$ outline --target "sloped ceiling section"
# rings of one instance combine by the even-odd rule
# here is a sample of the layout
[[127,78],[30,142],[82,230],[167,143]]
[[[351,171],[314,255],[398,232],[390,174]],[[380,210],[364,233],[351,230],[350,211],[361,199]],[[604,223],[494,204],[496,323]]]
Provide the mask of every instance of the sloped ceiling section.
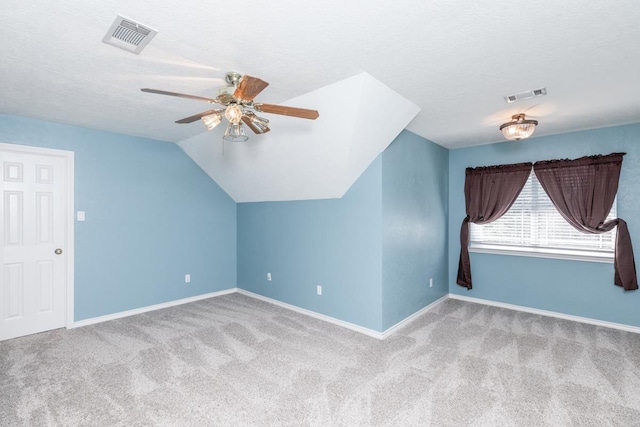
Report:
[[237,202],[282,201],[339,198],[344,194],[373,161],[395,138],[419,112],[420,108],[365,72],[282,103],[289,106],[317,109],[321,116],[315,121],[265,114],[259,114],[270,119],[271,132],[263,135],[255,135],[248,129],[249,141],[242,143],[223,143],[222,136],[225,126],[219,126],[211,132],[205,132],[177,143],[181,148]]

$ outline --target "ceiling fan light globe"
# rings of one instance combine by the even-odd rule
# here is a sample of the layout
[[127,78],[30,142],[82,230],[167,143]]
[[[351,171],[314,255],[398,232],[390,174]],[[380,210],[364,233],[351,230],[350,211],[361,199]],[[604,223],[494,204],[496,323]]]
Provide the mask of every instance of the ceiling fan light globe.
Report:
[[225,112],[225,116],[229,122],[236,125],[240,123],[243,113],[243,111],[241,107],[236,104],[231,104],[226,108]]
[[248,140],[248,138],[245,133],[242,124],[229,123],[223,137],[223,140],[231,142],[244,142]]
[[269,130],[268,123],[269,125],[269,120],[261,117],[256,116],[256,115],[252,113],[246,115],[254,126],[259,129],[261,133],[265,133]]
[[251,120],[254,124],[258,124],[266,127],[269,123],[269,120],[264,118],[260,117],[254,115],[251,119]]
[[205,116],[204,115],[201,119],[209,131],[213,130],[222,120],[222,114],[220,113],[216,113]]
[[269,130],[268,126],[261,123],[258,123],[254,122],[253,124],[260,132],[261,133],[265,133]]

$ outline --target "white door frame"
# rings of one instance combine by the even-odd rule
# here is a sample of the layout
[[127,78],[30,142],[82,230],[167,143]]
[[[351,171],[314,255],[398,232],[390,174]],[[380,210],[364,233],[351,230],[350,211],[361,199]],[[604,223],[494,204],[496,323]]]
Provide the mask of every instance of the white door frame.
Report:
[[65,248],[66,257],[65,270],[65,327],[70,329],[74,322],[74,262],[75,258],[74,245],[74,228],[75,224],[74,217],[74,152],[65,150],[54,149],[5,143],[0,143],[0,150],[21,153],[42,155],[60,157],[66,160],[66,203],[65,209],[66,213],[65,224],[66,232],[65,237],[66,241]]

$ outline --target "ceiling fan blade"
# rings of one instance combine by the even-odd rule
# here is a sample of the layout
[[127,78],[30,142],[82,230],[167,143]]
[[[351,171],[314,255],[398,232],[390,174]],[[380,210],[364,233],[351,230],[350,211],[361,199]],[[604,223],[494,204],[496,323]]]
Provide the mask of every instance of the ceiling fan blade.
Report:
[[184,124],[186,124],[194,122],[201,119],[203,117],[217,112],[220,110],[207,110],[209,111],[202,112],[195,115],[191,116],[175,121],[175,123]]
[[262,134],[266,133],[270,131],[270,129],[268,126],[264,126],[264,128],[262,129],[256,126],[250,119],[250,118],[245,115],[242,115],[242,120],[254,133],[258,134]]
[[249,101],[252,100],[262,91],[270,84],[258,78],[246,75],[241,78],[241,80],[233,94],[234,97],[240,99]]
[[184,98],[205,101],[211,103],[220,103],[217,99],[208,98],[191,95],[161,90],[147,88],[143,88],[140,90],[144,92],[158,94]]
[[292,107],[270,104],[263,104],[254,104],[254,108],[258,111],[266,113],[276,114],[294,117],[296,117],[314,120],[319,117],[318,111],[314,110]]

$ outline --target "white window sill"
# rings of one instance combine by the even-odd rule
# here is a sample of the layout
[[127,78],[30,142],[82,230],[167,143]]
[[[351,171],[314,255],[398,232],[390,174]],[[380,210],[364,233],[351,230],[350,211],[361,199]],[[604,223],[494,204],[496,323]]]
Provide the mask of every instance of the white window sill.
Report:
[[544,248],[539,248],[512,246],[484,245],[475,244],[469,247],[469,252],[494,254],[531,257],[572,260],[603,263],[614,263],[614,253],[595,252],[575,250]]

